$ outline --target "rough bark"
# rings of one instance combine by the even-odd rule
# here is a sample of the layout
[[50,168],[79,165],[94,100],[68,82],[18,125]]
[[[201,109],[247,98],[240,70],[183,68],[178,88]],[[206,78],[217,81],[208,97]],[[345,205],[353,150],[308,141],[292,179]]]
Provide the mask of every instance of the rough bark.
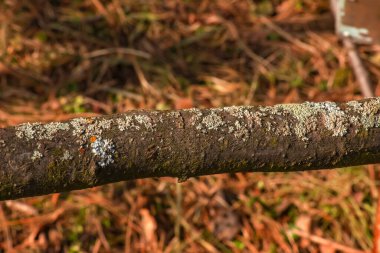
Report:
[[8,128],[0,129],[0,152],[3,158],[0,162],[0,199],[11,199],[86,188],[117,181],[141,178],[169,176],[185,180],[190,177],[220,173],[272,171],[281,172],[334,168],[380,162],[380,97],[338,104],[333,102],[278,105],[272,107],[248,106],[211,109],[193,109],[174,111],[133,111],[123,114],[89,118],[79,118],[64,122],[40,123],[28,123]]

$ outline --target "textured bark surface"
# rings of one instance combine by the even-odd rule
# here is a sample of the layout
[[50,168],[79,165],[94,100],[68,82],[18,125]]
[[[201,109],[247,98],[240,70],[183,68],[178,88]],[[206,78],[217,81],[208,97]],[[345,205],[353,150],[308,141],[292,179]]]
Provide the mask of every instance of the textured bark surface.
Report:
[[192,109],[176,111],[133,111],[123,114],[92,118],[79,118],[64,122],[24,124],[0,130],[0,152],[3,158],[0,163],[0,199],[9,199],[46,194],[85,188],[117,181],[140,178],[170,176],[185,180],[189,177],[219,173],[273,171],[282,172],[332,168],[380,162],[380,97],[339,104],[333,102],[278,105],[272,107],[250,106],[209,109]]

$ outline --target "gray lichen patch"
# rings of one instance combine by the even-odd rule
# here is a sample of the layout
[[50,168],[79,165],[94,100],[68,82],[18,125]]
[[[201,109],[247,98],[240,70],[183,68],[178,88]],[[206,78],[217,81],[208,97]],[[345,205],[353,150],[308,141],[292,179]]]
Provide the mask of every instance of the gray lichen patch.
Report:
[[[222,110],[228,113],[232,116],[240,120],[244,118],[247,123],[249,128],[252,128],[253,126],[257,126],[261,127],[263,123],[263,117],[264,117],[268,116],[268,112],[264,109],[268,107],[266,107],[240,106],[234,106],[230,107],[226,107]],[[273,109],[268,111],[273,113],[274,113]]]
[[69,129],[69,124],[65,123],[56,122],[52,122],[52,123],[45,124],[43,128],[44,128],[44,131],[42,132],[40,137],[43,139],[47,139],[51,140],[57,132],[62,131],[68,131]]
[[146,115],[126,115],[126,116],[119,118],[116,119],[116,123],[118,128],[120,131],[133,130],[137,130],[144,129],[150,131],[154,131],[156,125],[152,118]]
[[31,158],[32,161],[34,161],[42,158],[43,157],[42,153],[38,152],[40,151],[35,150],[32,155]]
[[191,114],[189,122],[191,126],[193,126],[197,125],[203,115],[200,109],[192,108],[190,109],[185,109],[184,112],[190,112]]
[[363,108],[361,103],[357,101],[350,101],[345,104],[348,106],[349,106],[349,110],[350,110],[358,112],[362,110]]
[[247,107],[239,106],[230,106],[232,107],[227,107],[223,108],[223,112],[224,111],[237,118],[242,119],[244,116],[247,109]]
[[362,129],[367,130],[370,128],[376,127],[380,127],[380,115],[377,114],[380,110],[380,98],[373,98],[368,101],[357,102],[359,101],[351,101],[345,104],[348,106],[347,111],[354,115],[349,118],[350,123],[358,128],[364,128]]
[[203,116],[202,123],[207,130],[216,130],[220,127],[224,125],[223,119],[218,115],[214,112],[211,112],[210,114],[204,117]]
[[145,115],[135,115],[135,119],[140,125],[145,127],[145,129],[149,130],[153,130],[153,129],[155,126],[155,124],[154,124],[152,119],[149,116]]
[[97,137],[91,144],[91,152],[93,153],[97,160],[96,162],[100,167],[104,167],[115,162],[114,161],[115,146],[112,141],[113,140],[105,139],[104,140],[99,137]]
[[309,103],[314,110],[318,113],[322,115],[324,122],[325,127],[333,133],[332,136],[344,136],[347,132],[349,125],[346,118],[346,114],[340,108],[336,103],[330,102],[325,102],[323,103]]
[[[324,102],[320,103],[308,102],[301,104],[283,104],[270,107],[250,107],[236,106],[223,108],[223,111],[238,119],[242,127],[250,129],[254,126],[264,127],[265,130],[279,136],[288,136],[294,134],[303,141],[308,141],[308,134],[316,130],[321,126],[330,132],[333,137],[341,137],[347,134],[350,125],[355,125],[358,129],[362,128],[367,129],[374,127],[380,127],[380,116],[376,114],[380,111],[380,98],[365,101],[360,102],[354,101],[345,104],[349,107],[343,110],[334,102]],[[228,122],[228,133],[236,132],[236,122],[233,126]],[[279,121],[279,117],[285,117],[285,120]],[[294,121],[286,119],[290,116]]]
[[73,136],[78,137],[78,142],[80,145],[84,145],[88,140],[90,138],[93,136],[100,136],[102,135],[104,131],[112,129],[111,128],[113,123],[113,119],[106,119],[86,118],[76,118],[78,119],[73,119],[70,123],[72,127],[72,132]]
[[107,119],[89,118],[78,118],[71,121],[70,123],[72,127],[72,133],[75,137],[79,137],[79,141],[78,141],[80,145],[85,145],[89,138],[93,136],[100,137],[104,134],[105,131],[110,130],[114,126],[121,132],[129,130],[143,130],[154,131],[156,124],[150,116],[137,114],[138,115],[129,115],[121,116],[114,118]]
[[33,139],[35,136],[35,132],[34,126],[38,124],[39,123],[26,123],[15,127],[16,132],[16,136],[19,138]]
[[177,111],[172,111],[168,113],[169,117],[175,118],[176,119],[181,118],[181,113]]
[[134,129],[138,130],[141,128],[138,125],[134,124],[134,121],[132,116],[126,115],[126,116],[121,118],[117,118],[116,121],[118,128],[120,131],[124,131],[130,129]]
[[82,133],[84,130],[84,132],[87,137],[95,135],[101,135],[105,129],[106,130],[107,130],[111,128],[112,123],[112,119],[94,120],[95,121],[91,122],[91,119],[89,119],[90,123],[89,123],[85,125],[85,129],[82,130]]
[[40,140],[50,140],[60,131],[68,131],[70,126],[66,123],[54,122],[45,124],[39,123],[26,123],[15,127],[16,132],[16,136],[19,138],[24,138],[28,140],[33,140],[31,139]]
[[244,114],[247,120],[248,126],[249,127],[251,128],[252,127],[255,125],[259,126],[260,128],[262,125],[262,119],[263,113],[259,112],[260,111],[252,112],[248,110],[244,110]]
[[328,131],[332,132],[332,136],[344,136],[347,132],[349,125],[345,115],[344,111],[339,108],[336,103],[331,102],[317,103],[308,102],[301,104],[289,104],[277,105],[273,107],[275,113],[277,116],[280,110],[296,119],[296,121],[293,126],[293,130],[296,135],[302,140],[307,141],[308,139],[307,135],[311,132],[316,130],[318,125],[323,125]]
[[366,114],[374,114],[379,112],[380,108],[380,98],[378,97],[374,98],[370,99],[372,100],[363,101],[362,103],[363,109]]
[[247,106],[233,106],[229,107],[223,108],[223,111],[228,113],[228,114],[236,119],[233,124],[229,123],[228,129],[228,133],[233,133],[235,137],[244,141],[248,140],[252,128],[257,127],[261,128],[264,127],[269,132],[273,132],[274,134],[283,136],[290,135],[290,128],[288,125],[288,123],[279,125],[274,116],[281,116],[280,110],[276,108],[272,107],[265,107],[257,106],[259,107]]
[[234,136],[238,139],[240,139],[245,142],[246,141],[248,140],[249,136],[249,131],[246,126],[240,123],[240,121],[235,121],[235,125]]
[[102,120],[98,120],[96,124],[94,125],[97,125],[98,130],[99,128],[105,130],[110,129],[113,122],[113,120],[111,119],[104,119]]
[[62,157],[61,156],[61,161],[68,161],[72,159],[73,157],[68,150],[65,150]]
[[79,117],[81,118],[76,118],[72,120],[71,121],[70,123],[73,128],[72,134],[75,136],[80,136],[85,133],[86,129],[87,122],[86,118],[85,118]]

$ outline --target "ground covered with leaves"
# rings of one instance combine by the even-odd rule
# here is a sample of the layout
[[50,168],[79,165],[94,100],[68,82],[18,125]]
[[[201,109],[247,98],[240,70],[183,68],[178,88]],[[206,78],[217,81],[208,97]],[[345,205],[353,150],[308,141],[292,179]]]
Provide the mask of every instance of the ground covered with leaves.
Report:
[[[361,94],[349,65],[345,51],[334,32],[334,21],[327,1],[297,0],[257,0],[135,1],[130,0],[24,1],[0,1],[0,126],[4,127],[28,121],[47,121],[62,120],[79,116],[119,113],[134,109],[204,108],[234,105],[265,105],[306,101],[343,101],[361,98]],[[378,195],[372,166],[336,170],[281,174],[265,173],[222,175],[193,178],[181,183],[169,178],[138,180],[113,184],[86,190],[4,202],[0,203],[0,247],[7,252],[258,252],[366,252],[372,248],[373,230]],[[378,83],[380,75],[380,46],[366,46],[358,48],[374,84]],[[376,95],[380,95],[378,85],[375,89]]]

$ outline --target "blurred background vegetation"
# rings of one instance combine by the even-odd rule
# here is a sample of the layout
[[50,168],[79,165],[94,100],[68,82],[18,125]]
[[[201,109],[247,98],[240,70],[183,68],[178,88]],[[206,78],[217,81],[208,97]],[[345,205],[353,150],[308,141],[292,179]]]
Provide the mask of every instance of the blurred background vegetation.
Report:
[[[362,98],[347,60],[347,56],[334,31],[334,20],[327,1],[299,0],[143,0],[61,0],[47,1],[41,0],[23,1],[1,0],[0,5],[0,126],[4,127],[28,121],[50,121],[82,116],[119,113],[134,109],[177,109],[193,107],[205,108],[232,105],[265,105],[306,101],[342,101]],[[372,232],[378,195],[375,182],[365,167],[338,170],[281,174],[267,173],[220,175],[190,179],[179,185],[175,179],[149,179],[124,182],[85,190],[0,203],[0,248],[7,252],[271,252],[366,252],[372,247]],[[380,46],[362,46],[359,52],[370,72],[373,83],[377,84],[380,76]]]

